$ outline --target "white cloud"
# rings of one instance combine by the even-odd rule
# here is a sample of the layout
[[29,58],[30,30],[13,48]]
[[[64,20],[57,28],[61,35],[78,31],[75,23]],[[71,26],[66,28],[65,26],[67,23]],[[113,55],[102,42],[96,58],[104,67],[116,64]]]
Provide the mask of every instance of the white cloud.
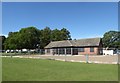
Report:
[[8,35],[4,34],[0,34],[0,36],[5,36],[7,39]]

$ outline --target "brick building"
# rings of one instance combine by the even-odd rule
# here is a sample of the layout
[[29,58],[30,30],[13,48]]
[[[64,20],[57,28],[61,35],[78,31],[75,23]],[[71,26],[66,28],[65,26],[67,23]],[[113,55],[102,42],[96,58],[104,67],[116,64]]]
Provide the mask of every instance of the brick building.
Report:
[[88,38],[86,39],[73,40],[69,40],[57,41],[50,42],[45,48],[45,54],[62,55],[66,54],[67,55],[86,55],[84,54],[92,55],[97,55],[102,54],[102,43],[101,38]]

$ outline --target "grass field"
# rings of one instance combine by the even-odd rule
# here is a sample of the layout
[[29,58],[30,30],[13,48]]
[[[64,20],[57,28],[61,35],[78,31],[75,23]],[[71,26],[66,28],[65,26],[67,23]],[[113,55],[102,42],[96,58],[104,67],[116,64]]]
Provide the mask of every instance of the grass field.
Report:
[[118,80],[118,67],[117,65],[101,64],[90,64],[74,62],[65,62],[61,61],[47,60],[35,59],[11,58],[2,58],[2,77],[3,81],[114,81]]

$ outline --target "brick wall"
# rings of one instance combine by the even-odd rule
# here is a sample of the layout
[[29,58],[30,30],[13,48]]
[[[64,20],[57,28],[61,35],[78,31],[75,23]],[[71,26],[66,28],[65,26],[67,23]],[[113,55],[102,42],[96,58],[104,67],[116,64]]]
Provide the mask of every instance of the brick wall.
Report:
[[94,55],[92,54],[99,54],[98,47],[94,47],[94,52],[90,52],[90,47],[85,47],[84,50],[84,52],[78,52],[79,56],[81,54],[85,55],[86,54]]

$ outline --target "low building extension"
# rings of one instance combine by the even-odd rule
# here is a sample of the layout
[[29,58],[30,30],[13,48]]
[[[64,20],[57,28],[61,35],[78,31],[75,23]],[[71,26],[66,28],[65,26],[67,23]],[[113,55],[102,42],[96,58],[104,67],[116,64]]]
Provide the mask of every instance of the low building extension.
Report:
[[97,55],[102,54],[102,43],[101,38],[88,38],[86,39],[73,40],[69,40],[57,41],[50,42],[45,48],[45,54],[56,55],[87,55],[85,54],[92,55]]

